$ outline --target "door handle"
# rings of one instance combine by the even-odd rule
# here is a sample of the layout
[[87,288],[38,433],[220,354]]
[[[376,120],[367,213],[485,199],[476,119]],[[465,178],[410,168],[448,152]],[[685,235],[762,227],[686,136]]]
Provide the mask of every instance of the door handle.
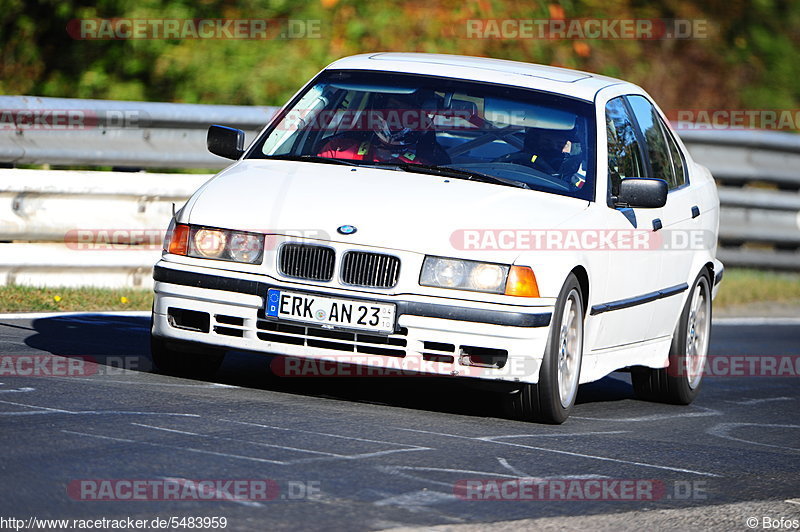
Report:
[[699,216],[700,214],[700,210],[698,206],[696,205],[691,207],[692,218],[695,218]]
[[653,231],[657,231],[663,228],[662,221],[658,218],[652,220],[653,230]]

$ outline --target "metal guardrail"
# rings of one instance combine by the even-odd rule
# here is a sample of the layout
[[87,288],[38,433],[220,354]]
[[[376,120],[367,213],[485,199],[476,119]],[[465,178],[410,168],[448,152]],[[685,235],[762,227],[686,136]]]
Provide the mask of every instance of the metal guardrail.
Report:
[[721,205],[719,258],[728,265],[736,266],[800,271],[800,135],[780,132],[729,130],[686,130],[678,132],[694,159],[709,168],[717,181]]
[[[88,271],[94,284],[148,286],[148,267],[158,256],[158,251],[137,244],[137,230],[158,231],[168,223],[172,205],[183,201],[210,175],[56,171],[0,169],[0,242],[0,283],[45,284],[79,284],[88,282]],[[181,169],[197,168],[218,169],[230,163],[207,152],[205,145],[206,129],[213,123],[244,129],[249,143],[275,113],[277,108],[65,99],[22,96],[0,96],[0,164],[11,166],[26,164]],[[800,271],[800,135],[779,132],[684,130],[678,132],[696,160],[710,169],[718,182],[722,206],[719,256],[727,265]],[[68,231],[113,228],[124,231],[110,238],[116,243],[131,244],[123,251],[96,250],[77,254]]]
[[276,111],[275,107],[261,107],[92,100],[22,96],[0,96],[0,162],[14,164],[43,164],[81,166],[101,166],[172,169],[197,168],[222,169],[230,162],[208,153],[205,143],[207,127],[212,124],[228,125],[246,131],[246,142],[250,142],[265,125]]
[[181,205],[198,188],[210,178],[212,174],[173,174],[48,170],[0,169],[0,284],[79,286],[83,285],[148,287],[152,285],[152,267],[160,256],[162,239],[172,212],[173,204]]

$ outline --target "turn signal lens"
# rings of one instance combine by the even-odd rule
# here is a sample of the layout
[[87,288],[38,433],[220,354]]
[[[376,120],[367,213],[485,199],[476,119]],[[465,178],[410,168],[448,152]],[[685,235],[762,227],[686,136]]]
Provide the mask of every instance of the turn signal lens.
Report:
[[188,247],[190,228],[188,225],[180,224],[176,224],[169,235],[168,234],[169,239],[168,252],[172,254],[181,255],[187,255],[188,251]]
[[534,272],[530,267],[524,266],[512,266],[509,272],[505,290],[506,295],[522,297],[531,297],[536,298],[540,297],[538,286]]

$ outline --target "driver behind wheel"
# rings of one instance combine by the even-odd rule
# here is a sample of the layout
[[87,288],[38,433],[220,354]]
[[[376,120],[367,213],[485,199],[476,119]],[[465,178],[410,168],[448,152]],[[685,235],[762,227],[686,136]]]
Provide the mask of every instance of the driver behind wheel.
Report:
[[419,98],[415,94],[399,94],[377,95],[373,98],[372,107],[366,114],[366,131],[350,131],[333,137],[327,141],[317,154],[323,157],[383,163],[403,163],[433,165],[450,164],[450,158],[436,140],[432,121],[422,106]]
[[576,188],[581,188],[585,182],[585,178],[578,173],[583,157],[579,154],[572,154],[574,135],[573,130],[558,130],[531,128],[526,131],[523,149],[524,158],[519,162],[545,173],[556,176],[569,183]]

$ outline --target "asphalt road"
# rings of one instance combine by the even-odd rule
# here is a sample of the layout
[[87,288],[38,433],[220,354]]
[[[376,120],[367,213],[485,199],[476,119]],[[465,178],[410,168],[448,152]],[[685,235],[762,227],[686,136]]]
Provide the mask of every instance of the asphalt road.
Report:
[[[446,380],[427,378],[274,378],[264,357],[232,352],[212,382],[180,379],[151,372],[148,344],[149,319],[143,315],[81,315],[0,318],[0,528],[17,518],[96,519],[195,517],[226,517],[228,530],[370,530],[403,527],[509,522],[503,528],[574,528],[640,529],[656,514],[655,529],[671,523],[682,529],[748,529],[745,518],[798,519],[799,504],[783,502],[800,498],[800,320],[722,321],[714,324],[711,350],[715,363],[698,400],[688,408],[636,401],[624,372],[582,387],[572,418],[559,427],[503,419],[496,395]],[[555,500],[466,500],[465,482],[481,483],[469,497],[490,496],[492,486],[515,486],[519,478],[535,478]],[[238,480],[255,494],[266,485],[269,500],[198,500],[195,481]],[[121,489],[133,480],[152,486],[181,486],[181,500],[127,500],[131,492]],[[26,357],[42,376],[10,375],[19,357]],[[72,376],[65,375],[65,357],[88,357]],[[595,498],[588,481],[601,481],[605,491]],[[222,499],[229,487],[216,483],[215,499]],[[633,484],[642,488],[633,497],[620,486]],[[784,531],[800,528],[785,520]]]

